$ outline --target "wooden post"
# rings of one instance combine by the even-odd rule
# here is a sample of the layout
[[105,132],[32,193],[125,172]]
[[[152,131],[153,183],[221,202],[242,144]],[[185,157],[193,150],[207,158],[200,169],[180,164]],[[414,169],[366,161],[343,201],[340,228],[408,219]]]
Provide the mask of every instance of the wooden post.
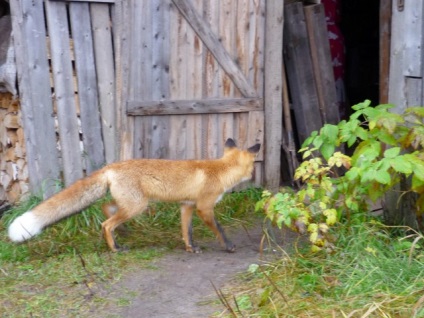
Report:
[[25,129],[25,139],[30,185],[33,194],[43,194],[45,198],[53,194],[57,190],[55,186],[60,178],[59,160],[57,154],[52,102],[47,53],[47,48],[44,42],[46,38],[43,8],[43,1],[19,0],[10,2],[18,75],[23,125]]
[[285,51],[285,60],[287,72],[287,76],[290,89],[295,117],[298,138],[301,145],[307,137],[314,131],[318,131],[322,126],[322,121],[319,109],[319,102],[316,87],[308,37],[303,6],[302,2],[296,2],[285,6],[285,16],[286,20],[284,34],[286,40],[284,41]]
[[388,103],[389,77],[390,60],[390,56],[391,20],[392,10],[391,8],[392,4],[392,0],[385,0],[380,2],[380,60],[379,83],[380,87],[379,92],[379,103]]
[[311,56],[313,67],[318,99],[319,103],[319,108],[321,112],[321,116],[324,123],[337,124],[340,120],[337,97],[336,87],[332,62],[331,58],[331,54],[325,15],[323,4],[307,5],[304,8],[307,29],[311,52]]
[[283,81],[282,77],[283,61],[283,32],[284,10],[284,2],[280,0],[268,0],[266,4],[265,46],[265,89],[264,93],[265,115],[265,141],[264,166],[265,164],[264,179],[265,187],[273,191],[277,191],[280,184],[280,164],[282,140],[282,97]]

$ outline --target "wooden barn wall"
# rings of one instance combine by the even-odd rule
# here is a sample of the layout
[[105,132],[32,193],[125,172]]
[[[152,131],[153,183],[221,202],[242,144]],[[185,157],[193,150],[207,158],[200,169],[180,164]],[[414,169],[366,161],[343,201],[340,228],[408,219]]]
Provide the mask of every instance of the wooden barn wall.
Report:
[[[264,127],[263,95],[264,63],[265,0],[221,0],[217,1],[203,0],[181,1],[162,0],[142,1],[133,0],[122,3],[122,15],[128,24],[123,31],[126,46],[121,48],[123,63],[122,119],[124,120],[122,130],[121,158],[165,158],[176,159],[199,158],[216,158],[222,155],[225,140],[230,137],[235,139],[239,146],[246,147],[259,142],[263,143]],[[175,4],[183,7],[188,4],[195,7],[188,13],[194,15],[192,23],[196,24],[196,17],[210,25],[212,36],[205,41],[218,41],[215,52],[211,52]],[[263,160],[263,151],[257,158],[256,181],[260,182],[262,178]],[[221,44],[227,52],[218,51]],[[167,109],[161,112],[162,107]],[[219,62],[217,56],[222,58]]]
[[67,185],[116,158],[115,87],[114,60],[110,8],[108,4],[80,2],[16,0],[10,2],[17,63],[19,87],[30,183],[32,192],[48,196],[57,191],[58,181],[62,180]]
[[391,41],[391,46],[389,88],[389,96],[388,101],[395,105],[395,111],[400,113],[410,106],[418,106],[423,105],[423,62],[424,54],[423,56],[424,2],[420,0],[407,0],[403,1],[392,1]]

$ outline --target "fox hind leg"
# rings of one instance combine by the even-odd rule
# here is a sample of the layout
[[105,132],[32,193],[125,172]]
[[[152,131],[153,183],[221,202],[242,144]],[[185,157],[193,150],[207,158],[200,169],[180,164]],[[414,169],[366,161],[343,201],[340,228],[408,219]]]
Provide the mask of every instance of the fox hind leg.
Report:
[[[116,203],[113,199],[113,201],[105,203],[102,206],[102,211],[104,215],[107,219],[113,216],[118,210],[118,208]],[[128,233],[128,229],[125,226],[125,224],[121,224],[115,229],[121,234],[126,234]]]
[[126,202],[126,204],[122,206],[119,204],[117,204],[118,208],[115,214],[102,223],[102,231],[106,241],[111,251],[116,252],[123,249],[118,245],[114,236],[114,230],[123,223],[128,220],[141,213],[146,209],[148,202],[147,200],[143,200],[140,202]]

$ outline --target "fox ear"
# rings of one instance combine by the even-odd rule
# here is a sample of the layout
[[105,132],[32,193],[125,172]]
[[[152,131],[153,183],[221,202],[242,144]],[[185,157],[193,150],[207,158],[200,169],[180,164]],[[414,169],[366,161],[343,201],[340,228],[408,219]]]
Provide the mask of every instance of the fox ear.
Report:
[[233,139],[229,138],[228,138],[225,143],[225,147],[228,148],[232,148],[237,147]]
[[247,151],[251,153],[256,154],[259,152],[261,145],[262,144],[255,144],[255,145],[247,149]]

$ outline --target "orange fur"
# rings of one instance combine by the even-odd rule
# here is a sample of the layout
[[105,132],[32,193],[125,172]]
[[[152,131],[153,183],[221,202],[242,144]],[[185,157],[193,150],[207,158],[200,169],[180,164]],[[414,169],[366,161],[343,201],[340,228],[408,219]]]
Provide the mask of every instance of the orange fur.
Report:
[[[114,200],[115,209],[111,205],[104,207],[103,211],[108,218],[102,224],[103,232],[107,243],[111,250],[116,252],[119,248],[114,238],[113,233],[116,227],[144,211],[148,204],[149,200],[154,200],[170,202],[181,202],[182,224],[183,239],[185,243],[187,251],[194,252],[200,251],[192,244],[191,231],[191,219],[195,204],[198,214],[205,223],[215,234],[228,251],[234,251],[234,247],[225,235],[214,216],[213,208],[224,192],[230,189],[242,181],[250,179],[253,171],[255,157],[260,147],[259,143],[247,150],[241,150],[236,147],[233,140],[229,139],[226,143],[224,154],[220,159],[210,160],[176,160],[142,159],[119,162],[108,165],[89,176],[78,181],[42,203],[27,213],[44,227],[56,222],[67,216],[78,212],[106,194],[108,188]],[[25,213],[18,224],[12,225],[9,229],[9,236],[19,242],[20,229],[19,224],[25,231]],[[23,240],[33,236],[25,234]]]

